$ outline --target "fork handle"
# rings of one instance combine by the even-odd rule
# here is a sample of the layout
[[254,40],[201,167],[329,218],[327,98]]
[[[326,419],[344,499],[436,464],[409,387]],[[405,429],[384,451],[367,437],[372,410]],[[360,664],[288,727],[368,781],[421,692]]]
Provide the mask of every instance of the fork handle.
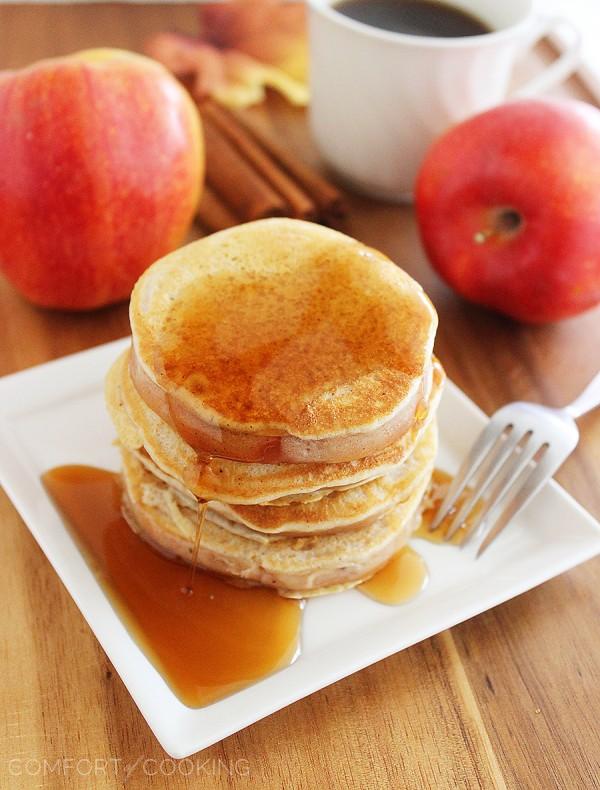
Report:
[[575,419],[585,414],[600,405],[600,371],[596,375],[579,396],[570,404],[564,409]]

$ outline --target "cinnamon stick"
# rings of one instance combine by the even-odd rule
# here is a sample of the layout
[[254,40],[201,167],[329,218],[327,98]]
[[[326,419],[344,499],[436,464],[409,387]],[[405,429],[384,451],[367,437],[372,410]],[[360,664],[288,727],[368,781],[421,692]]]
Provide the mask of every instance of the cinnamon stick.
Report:
[[239,223],[239,220],[231,210],[213,190],[207,183],[204,187],[202,196],[197,213],[198,219],[205,229],[210,232],[214,232],[235,226]]
[[289,209],[284,200],[241,154],[230,141],[209,118],[204,118],[204,133],[207,151],[206,164],[206,178],[209,185],[243,221],[253,220],[271,216],[285,216]]
[[245,117],[242,119],[237,112],[234,113],[223,108],[224,112],[229,112],[255,139],[267,153],[271,157],[294,179],[313,200],[321,213],[325,218],[340,219],[346,215],[346,208],[344,198],[341,192],[316,171],[296,157],[283,146],[276,142]]
[[298,184],[293,181],[290,177],[265,150],[245,127],[238,121],[234,115],[211,100],[205,100],[200,107],[203,118],[209,118],[229,139],[243,155],[274,189],[279,193],[290,208],[290,215],[296,218],[311,220],[317,219],[318,212],[316,204]]

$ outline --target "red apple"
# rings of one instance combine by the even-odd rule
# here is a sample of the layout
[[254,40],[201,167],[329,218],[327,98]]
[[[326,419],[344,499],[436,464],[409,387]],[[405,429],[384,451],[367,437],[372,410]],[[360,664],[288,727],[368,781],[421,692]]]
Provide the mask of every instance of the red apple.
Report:
[[74,309],[92,308],[127,298],[136,279],[148,265],[183,242],[195,212],[204,174],[204,151],[198,112],[183,88],[161,65],[147,58],[119,50],[88,50],[71,56],[42,61],[24,70],[0,73],[0,267],[8,279],[32,302],[45,306]]
[[416,186],[416,208],[421,236],[427,253],[435,269],[458,292],[470,300],[526,322],[548,322],[571,316],[600,303],[600,111],[585,103],[571,100],[526,100],[502,105],[469,119],[452,128],[432,145],[420,170]]

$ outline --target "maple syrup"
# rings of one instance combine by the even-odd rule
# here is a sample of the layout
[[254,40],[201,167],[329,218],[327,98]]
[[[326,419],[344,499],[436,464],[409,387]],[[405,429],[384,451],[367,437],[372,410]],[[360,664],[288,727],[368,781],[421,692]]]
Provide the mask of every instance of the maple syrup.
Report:
[[[367,595],[382,603],[389,604],[400,604],[409,601],[425,588],[428,580],[428,573],[425,561],[412,547],[406,546],[393,556],[389,562],[370,579],[360,585],[358,589]],[[419,525],[413,536],[440,544],[445,542],[445,536],[455,514],[470,493],[469,488],[458,498],[457,503],[437,529],[432,532],[429,528],[452,480],[451,475],[439,469],[435,469],[432,476],[428,495],[431,499],[431,505],[422,512]],[[467,534],[482,505],[481,501],[476,503],[464,524],[459,528],[448,542],[448,545],[460,545]]]
[[[317,259],[311,258],[282,270],[266,266],[240,274],[245,269],[215,271],[187,284],[183,297],[175,300],[155,330],[153,367],[165,391],[184,391],[201,399],[204,405],[237,424],[280,424],[298,436],[314,428],[314,413],[306,407],[307,396],[351,386],[367,371],[389,370],[390,403],[406,395],[406,373],[421,369],[431,329],[431,312],[426,300],[413,290],[383,287],[381,270],[368,250],[360,254],[337,242]],[[382,405],[374,398],[361,404],[361,420],[380,419]],[[320,419],[340,422],[346,415],[331,408],[327,418],[321,408]],[[280,437],[272,437],[271,454],[279,447]],[[338,425],[321,424],[319,429],[327,432]],[[349,401],[350,419],[355,407]]]
[[371,577],[357,588],[366,595],[381,603],[397,605],[408,602],[421,592],[427,584],[428,578],[428,570],[424,560],[411,546],[405,546],[390,559],[387,564]]
[[[198,501],[198,526],[193,549],[191,569],[158,553],[130,529],[121,512],[121,482],[118,474],[88,466],[65,466],[51,469],[43,475],[43,482],[115,607],[138,643],[180,699],[191,707],[201,707],[226,696],[293,662],[299,652],[299,638],[303,602],[281,597],[274,591],[259,587],[237,587],[196,567],[207,502]],[[411,546],[404,546],[372,577],[357,587],[361,592],[381,603],[398,605],[410,601],[423,590],[428,580],[426,562]],[[440,493],[423,515],[415,536],[439,543],[443,539],[444,526],[432,533],[427,530],[452,476],[435,469],[431,483]],[[465,531],[462,527],[451,542],[459,543]]]
[[208,502],[196,497],[197,507],[197,521],[191,558],[191,565],[189,573],[189,581],[187,586],[182,591],[189,595],[193,594],[193,587],[197,569],[197,565],[203,528],[205,520]]
[[121,484],[118,474],[87,466],[65,466],[52,469],[43,475],[44,483],[117,611],[138,643],[182,702],[191,707],[201,707],[230,694],[291,663],[298,654],[302,602],[281,597],[274,591],[260,587],[240,588],[198,569],[193,580],[193,594],[184,594],[189,584],[189,568],[159,554],[130,529],[121,512]]
[[[445,496],[447,490],[453,478],[450,474],[439,469],[434,469],[430,485],[430,494],[433,504],[422,512],[420,524],[412,536],[438,544],[445,543],[445,536],[455,515],[471,493],[470,489],[466,488],[441,524],[432,532],[429,528]],[[479,514],[484,503],[480,500],[474,504],[465,522],[457,530],[447,544],[460,546],[470,530],[473,523]]]

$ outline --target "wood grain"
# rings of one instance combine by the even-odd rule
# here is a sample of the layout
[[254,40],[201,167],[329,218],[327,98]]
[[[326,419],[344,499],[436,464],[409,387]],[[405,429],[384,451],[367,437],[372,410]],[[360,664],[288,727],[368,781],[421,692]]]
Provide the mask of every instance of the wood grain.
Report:
[[[67,593],[4,495],[0,493],[0,555],[3,559],[0,593],[4,606],[0,621],[2,754],[0,787],[103,788],[259,787],[264,788],[533,788],[600,788],[600,737],[596,719],[600,708],[600,652],[598,645],[600,559],[596,559],[508,603],[392,657],[303,700],[179,764],[163,753]],[[441,315],[437,349],[451,377],[487,412],[514,398],[529,398],[556,405],[568,401],[591,377],[599,366],[600,310],[552,327],[523,327],[461,302],[434,276],[421,251],[411,210],[353,198],[346,231],[383,250],[424,284]],[[115,45],[138,49],[150,31],[176,27],[194,31],[196,9],[188,6],[83,5],[79,6],[3,6],[0,10],[0,66],[18,67],[38,58],[96,45]],[[45,312],[25,304],[4,281],[0,282],[1,347],[0,373],[7,373],[127,334],[128,326],[125,304],[82,316]],[[600,517],[600,413],[582,419],[582,442],[557,478],[593,514]],[[272,96],[267,105],[252,111],[253,120],[280,138],[307,161],[317,162],[302,113]],[[563,90],[583,95],[574,80]]]

